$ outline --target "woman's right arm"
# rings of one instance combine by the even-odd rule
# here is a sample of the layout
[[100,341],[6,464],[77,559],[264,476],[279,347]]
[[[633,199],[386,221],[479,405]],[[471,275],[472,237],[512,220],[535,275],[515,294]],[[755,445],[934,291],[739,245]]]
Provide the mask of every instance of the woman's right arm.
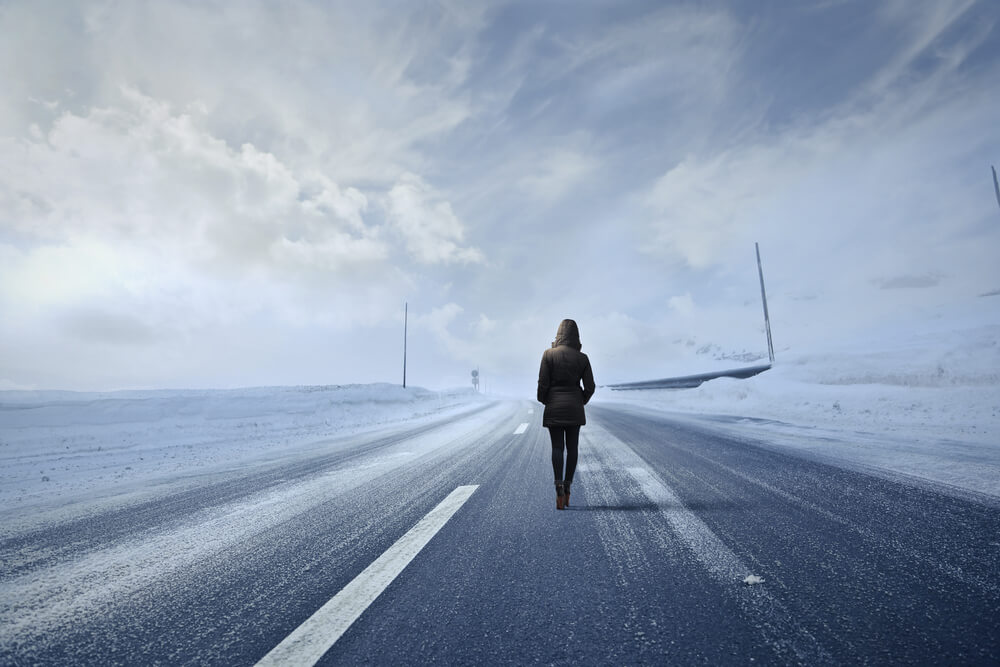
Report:
[[583,402],[585,406],[596,391],[596,386],[588,356],[584,355],[583,382]]

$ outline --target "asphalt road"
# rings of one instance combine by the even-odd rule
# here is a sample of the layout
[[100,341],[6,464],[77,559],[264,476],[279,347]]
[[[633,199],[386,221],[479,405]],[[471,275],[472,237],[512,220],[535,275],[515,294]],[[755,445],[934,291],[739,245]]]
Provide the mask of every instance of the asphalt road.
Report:
[[[331,441],[301,457],[234,472],[137,505],[97,512],[0,542],[0,664],[255,664],[353,581],[458,487],[476,484],[476,490],[322,657],[318,664],[795,664],[894,663],[999,664],[1000,655],[1000,513],[995,502],[942,491],[920,483],[843,469],[713,431],[710,426],[610,405],[589,406],[571,509],[556,512],[547,436],[533,404],[497,403],[461,419]],[[764,581],[747,585],[749,574]]]

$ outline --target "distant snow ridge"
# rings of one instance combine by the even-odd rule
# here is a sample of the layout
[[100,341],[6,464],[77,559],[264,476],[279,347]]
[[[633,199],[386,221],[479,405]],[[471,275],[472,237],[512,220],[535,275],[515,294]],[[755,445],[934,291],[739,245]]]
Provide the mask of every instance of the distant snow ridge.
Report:
[[820,384],[839,385],[855,385],[874,384],[891,385],[905,387],[938,387],[961,386],[988,386],[1000,383],[1000,373],[982,373],[978,374],[956,373],[950,371],[939,365],[935,370],[926,372],[894,373],[871,373],[855,375],[847,375],[821,380]]
[[792,371],[791,375],[804,379],[811,375],[817,383],[831,385],[863,385],[878,384],[905,387],[983,387],[1000,385],[1000,326],[987,326],[973,329],[912,337],[896,341],[878,341],[874,348],[852,353],[844,349],[836,354],[816,355],[805,355],[795,360],[792,365],[799,367],[799,371]]

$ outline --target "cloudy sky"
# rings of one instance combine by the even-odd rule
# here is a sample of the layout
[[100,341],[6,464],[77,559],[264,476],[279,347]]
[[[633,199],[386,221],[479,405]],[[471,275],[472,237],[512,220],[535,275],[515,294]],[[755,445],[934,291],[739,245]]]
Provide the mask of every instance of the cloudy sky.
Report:
[[966,302],[996,310],[1000,297],[979,297],[1000,288],[1000,216],[989,170],[1000,158],[1000,4],[991,0],[692,2],[144,2],[3,1],[0,11],[0,388],[108,389],[400,381],[404,302],[409,302],[409,383],[434,388],[465,385],[476,364],[492,388],[532,393],[539,358],[563,317],[576,318],[600,384],[689,372],[723,354],[766,351],[753,244],[761,243],[777,352],[816,349],[895,321],[916,321],[943,303]]

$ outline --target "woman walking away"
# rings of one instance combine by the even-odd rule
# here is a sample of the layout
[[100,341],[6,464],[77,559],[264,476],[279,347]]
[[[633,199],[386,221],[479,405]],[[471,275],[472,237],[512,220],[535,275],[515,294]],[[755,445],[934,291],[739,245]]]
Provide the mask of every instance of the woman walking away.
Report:
[[[539,373],[537,392],[537,400],[544,405],[543,426],[549,429],[552,446],[552,460],[557,498],[556,507],[560,511],[569,505],[570,489],[577,463],[580,426],[586,423],[584,407],[596,390],[589,358],[580,351],[582,347],[576,322],[565,318],[560,324],[553,345],[543,353]],[[563,457],[564,447],[566,452],[565,474],[563,470]]]

